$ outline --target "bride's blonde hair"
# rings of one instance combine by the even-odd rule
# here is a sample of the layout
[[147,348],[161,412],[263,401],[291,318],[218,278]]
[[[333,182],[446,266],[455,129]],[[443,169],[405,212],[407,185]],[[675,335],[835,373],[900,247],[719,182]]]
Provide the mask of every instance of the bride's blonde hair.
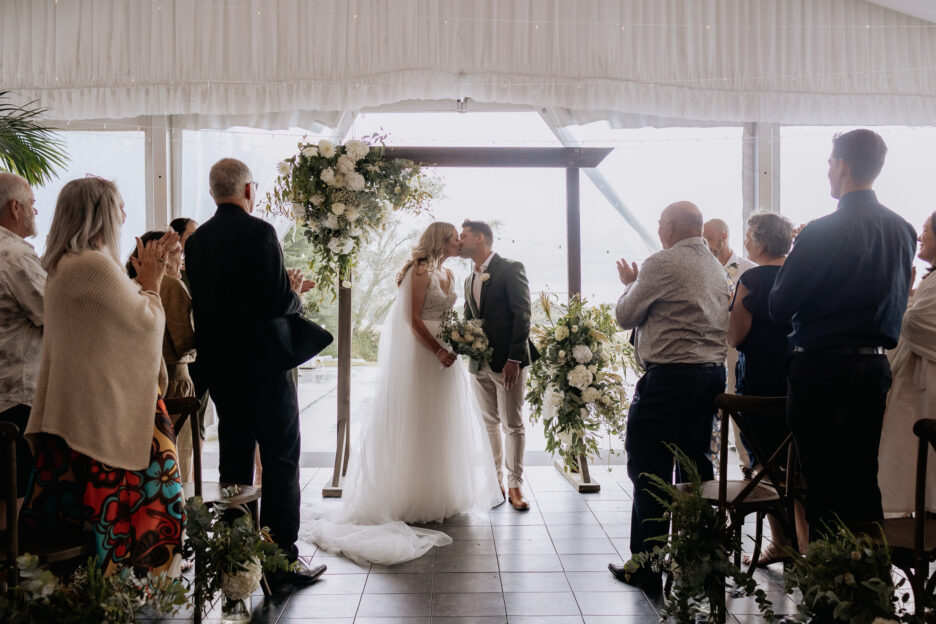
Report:
[[400,286],[408,270],[415,265],[425,263],[430,270],[437,268],[443,259],[446,246],[453,236],[457,236],[457,230],[453,224],[445,222],[432,222],[420,237],[409,258],[397,276],[397,285]]

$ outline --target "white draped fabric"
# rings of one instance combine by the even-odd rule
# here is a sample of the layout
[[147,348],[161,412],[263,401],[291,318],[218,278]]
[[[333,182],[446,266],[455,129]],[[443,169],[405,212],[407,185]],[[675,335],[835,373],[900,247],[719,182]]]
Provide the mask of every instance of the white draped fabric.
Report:
[[469,97],[476,102],[558,107],[572,110],[721,122],[931,124],[936,116],[936,24],[862,0],[376,0],[3,0],[0,27],[0,86],[40,100],[60,119],[128,118],[143,115],[193,116],[201,125],[219,125],[229,116],[252,118],[271,126],[312,117],[328,125],[339,111],[353,111],[411,100],[436,101]]

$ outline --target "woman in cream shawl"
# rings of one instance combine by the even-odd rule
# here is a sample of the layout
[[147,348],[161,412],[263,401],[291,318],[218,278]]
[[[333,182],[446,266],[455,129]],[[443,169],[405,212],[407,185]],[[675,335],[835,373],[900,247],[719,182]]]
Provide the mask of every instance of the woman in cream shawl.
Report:
[[[934,230],[935,212],[926,222],[919,238],[920,243],[919,258],[933,265],[911,298],[904,316],[899,341],[896,348],[888,353],[892,371],[893,381],[887,400],[879,452],[879,484],[881,488],[885,515],[889,517],[904,516],[914,511],[917,437],[912,432],[913,425],[919,419],[936,415],[936,278],[933,273],[936,263],[936,236]],[[936,457],[930,449],[927,468],[926,509],[932,512],[936,511]]]

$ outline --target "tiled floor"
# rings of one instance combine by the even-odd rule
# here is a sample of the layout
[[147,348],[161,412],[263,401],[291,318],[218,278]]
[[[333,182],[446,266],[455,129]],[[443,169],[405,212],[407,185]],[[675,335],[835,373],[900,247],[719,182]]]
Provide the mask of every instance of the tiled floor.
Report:
[[[647,624],[658,622],[660,603],[650,600],[640,591],[615,580],[607,570],[607,563],[629,558],[630,493],[623,466],[614,466],[612,472],[596,467],[592,475],[603,484],[601,493],[581,496],[553,467],[528,467],[525,490],[533,508],[522,514],[505,505],[493,509],[488,516],[457,516],[439,527],[456,541],[447,547],[436,549],[419,559],[392,567],[361,565],[303,544],[303,555],[314,563],[327,563],[328,571],[321,581],[308,588],[263,599],[262,595],[254,596],[254,622],[329,624],[581,624]],[[757,575],[779,613],[794,613],[796,604],[783,594],[780,565]],[[735,623],[760,621],[752,599],[731,600],[729,610]],[[326,477],[326,471],[303,468],[304,496],[314,498]],[[178,617],[190,619],[190,613]]]

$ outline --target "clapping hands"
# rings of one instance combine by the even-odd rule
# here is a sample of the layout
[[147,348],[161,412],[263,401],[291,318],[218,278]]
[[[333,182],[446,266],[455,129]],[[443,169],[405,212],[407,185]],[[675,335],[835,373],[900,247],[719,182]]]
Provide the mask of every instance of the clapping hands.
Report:
[[304,279],[302,271],[299,269],[288,269],[287,273],[290,283],[290,288],[298,295],[300,295],[315,287],[315,282],[313,281]]
[[617,263],[617,267],[620,280],[625,285],[629,285],[637,279],[639,270],[635,261],[629,265],[626,260],[622,258]]
[[174,230],[168,230],[159,240],[151,240],[144,245],[139,237],[136,238],[136,257],[131,256],[131,262],[137,274],[136,281],[146,290],[158,293],[160,289],[161,283],[166,271],[168,252],[180,241],[179,236]]

